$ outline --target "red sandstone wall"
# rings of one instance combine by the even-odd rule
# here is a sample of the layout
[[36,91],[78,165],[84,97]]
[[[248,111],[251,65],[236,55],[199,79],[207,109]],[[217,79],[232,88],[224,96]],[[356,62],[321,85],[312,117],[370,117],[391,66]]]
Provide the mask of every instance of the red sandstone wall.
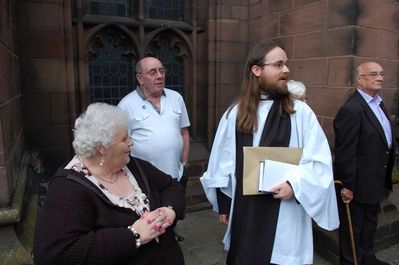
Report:
[[71,129],[69,122],[74,120],[76,106],[74,90],[72,54],[72,29],[70,1],[42,1],[20,0],[16,4],[18,48],[20,54],[22,78],[22,104],[25,133],[28,148],[39,150],[47,163],[57,166],[69,159],[71,154]]
[[353,79],[354,68],[361,62],[372,60],[381,63],[388,74],[385,81],[385,86],[382,96],[390,111],[396,115],[398,108],[398,92],[399,40],[399,5],[398,1],[386,0],[375,1],[369,0],[268,0],[249,0],[248,36],[251,44],[267,39],[276,38],[282,40],[288,52],[290,62],[291,78],[304,82],[308,90],[308,103],[316,113],[332,146],[334,137],[332,125],[333,119],[338,109],[342,105],[356,85]]
[[14,189],[22,158],[22,153],[24,145],[20,106],[21,104],[21,95],[19,79],[20,78],[19,67],[19,58],[16,53],[14,29],[15,29],[14,5],[14,1],[4,0],[0,0],[0,208],[8,206]]
[[249,13],[248,4],[248,0],[230,0],[225,1],[210,1],[209,9],[208,34],[208,126],[208,146],[213,140],[214,134],[221,116],[228,107],[238,95],[244,65],[248,50],[248,42],[249,38],[248,31],[248,19]]

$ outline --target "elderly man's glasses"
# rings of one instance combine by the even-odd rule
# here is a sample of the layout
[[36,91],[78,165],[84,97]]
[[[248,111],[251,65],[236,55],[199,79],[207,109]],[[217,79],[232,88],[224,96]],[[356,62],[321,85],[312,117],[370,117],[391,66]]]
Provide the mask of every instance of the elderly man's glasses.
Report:
[[155,77],[157,74],[158,73],[162,76],[164,76],[167,72],[168,71],[164,68],[159,68],[161,69],[152,69],[149,71],[145,73],[141,72],[137,72],[140,74],[145,74],[150,76],[151,77]]
[[259,65],[263,67],[266,66],[270,65],[272,66],[279,70],[282,70],[284,66],[287,66],[288,68],[288,62],[280,61],[276,61],[278,62],[270,63],[266,63]]
[[368,76],[372,78],[377,78],[379,76],[383,78],[387,75],[386,74],[385,72],[372,72],[368,74],[359,74],[359,76]]

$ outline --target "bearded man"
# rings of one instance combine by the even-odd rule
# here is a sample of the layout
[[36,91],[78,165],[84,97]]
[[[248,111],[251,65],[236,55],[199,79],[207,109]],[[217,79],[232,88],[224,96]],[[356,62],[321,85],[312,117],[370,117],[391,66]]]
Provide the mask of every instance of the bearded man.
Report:
[[[201,178],[205,192],[215,211],[219,213],[219,221],[228,225],[224,240],[225,248],[228,252],[226,264],[231,265],[299,264],[313,264],[312,218],[320,227],[329,230],[337,229],[339,223],[333,179],[331,153],[328,143],[315,115],[306,103],[292,98],[287,88],[289,69],[287,65],[287,55],[283,48],[276,43],[262,43],[253,48],[247,59],[242,82],[241,92],[237,100],[222,117],[215,137],[207,170]],[[299,147],[304,149],[299,163],[284,182],[271,189],[274,194],[250,195],[243,195],[243,146]]]

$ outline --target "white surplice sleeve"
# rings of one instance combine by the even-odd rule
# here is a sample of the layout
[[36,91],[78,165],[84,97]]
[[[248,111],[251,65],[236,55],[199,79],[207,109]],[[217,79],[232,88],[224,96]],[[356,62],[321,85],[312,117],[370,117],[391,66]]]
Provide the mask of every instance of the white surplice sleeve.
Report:
[[235,183],[234,173],[235,169],[235,157],[236,153],[235,148],[235,125],[237,110],[234,106],[230,111],[226,111],[220,121],[214,140],[208,164],[207,170],[200,179],[207,198],[212,205],[214,211],[218,212],[218,206],[216,194],[216,188],[220,188],[222,192],[231,198],[233,197],[233,191]]
[[327,139],[315,115],[308,105],[302,103],[297,100],[295,106],[297,111],[292,117],[292,130],[290,147],[303,147],[303,154],[297,169],[292,173],[288,179],[293,189],[295,197],[306,212],[322,229],[331,230],[338,228],[339,222],[336,197],[333,176],[331,153]]

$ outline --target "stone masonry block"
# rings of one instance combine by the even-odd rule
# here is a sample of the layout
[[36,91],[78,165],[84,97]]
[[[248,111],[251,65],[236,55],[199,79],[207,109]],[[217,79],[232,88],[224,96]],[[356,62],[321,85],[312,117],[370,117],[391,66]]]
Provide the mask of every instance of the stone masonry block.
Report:
[[260,31],[261,33],[261,28],[259,25],[263,24],[263,20],[262,17],[260,17],[258,18],[249,20],[248,23],[248,37],[250,41],[253,41],[258,39],[262,37]]
[[11,72],[12,74],[11,67],[11,60],[10,56],[11,56],[7,49],[4,45],[0,43],[0,60],[1,64],[0,71],[0,103],[4,102],[10,98],[11,90],[10,92],[11,89],[12,91],[10,78],[12,77]]
[[308,86],[322,86],[327,84],[328,76],[327,78],[328,70],[328,59],[308,59],[306,60],[296,60],[290,61],[289,70],[290,68],[290,75],[292,79],[304,82]]
[[351,55],[353,52],[352,44],[352,40],[354,35],[354,28],[351,27],[347,28],[341,28],[336,30],[332,30],[301,35],[295,37],[295,51],[294,49],[295,58],[306,58],[319,57],[334,56]]
[[244,42],[246,43],[248,40],[248,33],[249,35],[248,28],[248,23],[247,20],[244,24],[244,22],[240,23],[239,27],[240,33],[239,37],[239,41]]
[[21,106],[20,99],[19,97],[9,101],[3,105],[0,111],[2,126],[2,130],[4,145],[5,158],[7,159],[7,157],[11,150],[18,136],[22,130]]
[[[20,55],[24,57],[31,58],[65,58],[64,34],[60,32],[20,32],[18,35],[18,40]],[[27,42],[30,45],[26,45]]]
[[210,43],[216,40],[216,34],[217,30],[216,26],[218,25],[215,20],[209,20],[207,26],[208,31],[207,36],[209,40],[209,44]]
[[220,66],[220,84],[235,84],[240,83],[239,77],[241,68],[239,66],[243,65],[241,64],[243,63],[238,64],[232,63],[221,63]]
[[337,56],[352,55],[353,53],[353,44],[354,28],[350,27],[346,28],[344,28],[332,30],[327,31],[326,42],[327,46],[325,48],[327,57],[328,56]]
[[5,9],[5,7],[0,5],[0,43],[7,45],[8,41],[8,33],[9,21],[9,17]]
[[338,87],[349,87],[354,86],[353,83],[354,78],[353,77],[354,72],[355,68],[353,64],[353,57],[341,57],[339,58],[330,58],[329,61],[329,65],[328,70],[329,68],[328,77],[328,84],[329,86]]
[[16,10],[18,10],[15,15],[16,15],[15,24],[16,22],[16,27],[18,30],[19,31],[27,31],[28,29],[28,2],[18,1],[16,1]]
[[50,115],[51,123],[54,124],[64,124],[68,122],[68,117],[70,112],[68,109],[68,94],[66,93],[55,93],[49,95],[50,99]]
[[327,21],[327,27],[330,28],[340,27],[347,26],[351,26],[356,24],[356,20],[359,10],[358,1],[354,0],[344,0],[346,1],[338,0],[333,0],[328,2]]
[[249,8],[246,6],[232,6],[232,19],[245,20],[249,19],[248,18],[248,16]]
[[62,92],[66,91],[65,60],[49,59],[38,59],[33,61],[33,65],[35,72],[35,79],[32,85],[33,85],[36,90],[42,92]]
[[27,126],[31,126],[46,125],[50,124],[50,108],[49,95],[46,93],[37,93],[33,94],[24,94],[22,98],[23,113],[24,125]]
[[257,19],[264,15],[265,15],[265,13],[269,12],[269,10],[267,6],[262,2],[264,1],[260,1],[254,4],[249,6],[249,12],[248,16],[250,20]]
[[279,16],[276,14],[272,14],[265,16],[255,19],[249,21],[249,38],[252,42],[253,40],[257,41],[263,39],[275,37],[278,35],[278,30],[279,24],[278,26],[279,20],[278,22]]
[[369,29],[357,28],[355,31],[355,40],[354,55],[365,57],[375,57],[377,56],[378,48],[378,31],[374,29]]
[[219,24],[221,32],[219,33],[222,33],[220,37],[221,40],[228,41],[238,41],[240,36],[238,31],[236,30],[240,28],[239,27],[240,22],[238,20],[225,19],[217,21],[218,25]]
[[240,88],[240,82],[235,83],[237,84],[222,84],[219,89],[220,89],[220,96],[218,100],[217,99],[218,104],[222,105],[223,106],[228,106],[232,104],[234,100],[238,97]]
[[398,88],[399,81],[399,77],[398,72],[399,74],[399,68],[398,61],[385,60],[381,60],[379,63],[381,64],[387,74],[387,75],[384,80],[384,87],[397,88]]
[[325,134],[329,143],[329,146],[332,147],[334,146],[335,135],[333,127],[333,123],[334,117],[323,117],[322,122],[322,127]]
[[[278,34],[279,22],[279,18],[278,14],[270,14],[262,17],[262,20],[260,25],[259,25],[261,29],[260,32],[262,38],[269,38],[276,37]],[[258,39],[256,37],[252,39]]]
[[8,47],[11,52],[14,53],[16,52],[14,32],[15,32],[14,26],[15,25],[11,23],[13,22],[9,22],[10,26],[8,28],[8,38],[7,36],[8,42]]
[[62,6],[63,5],[55,3],[39,2],[31,2],[27,5],[28,11],[28,21],[29,29],[35,31],[39,31],[56,32],[62,30],[62,23],[63,19]]
[[383,58],[398,60],[399,50],[399,34],[397,33],[390,32],[386,31],[380,31],[379,34],[379,39],[378,52],[377,56]]
[[7,170],[5,166],[0,166],[0,208],[3,208],[8,207],[11,199],[11,193],[12,193],[9,187],[7,179]]
[[21,90],[24,92],[35,92],[37,91],[36,87],[33,86],[35,78],[35,72],[34,65],[32,60],[21,60],[20,62],[20,66],[21,76],[23,76],[24,77],[20,80],[21,84]]
[[293,6],[293,0],[271,0],[269,1],[268,2],[269,10],[273,12],[279,12],[288,10],[292,8]]
[[325,28],[326,14],[326,2],[322,1],[315,4],[303,6],[303,7],[284,12],[281,13],[280,24],[280,34],[284,35],[287,34],[291,34],[322,30]]
[[287,54],[289,60],[291,60],[293,58],[294,52],[294,36],[290,37],[277,38],[276,41],[280,42]]
[[220,50],[221,56],[220,58],[221,62],[226,62],[242,63],[244,62],[247,55],[246,49],[246,45],[245,43],[237,42],[224,42],[220,44],[222,45]]
[[232,19],[232,5],[230,4],[222,4],[220,7],[220,12],[221,12],[219,17],[217,18],[226,19]]
[[312,87],[307,90],[307,97],[309,104],[314,112],[318,115],[322,116],[331,117],[335,117],[336,114],[341,105],[344,103],[347,98],[346,90],[342,89],[323,87]]
[[360,26],[367,27],[382,29],[392,31],[399,32],[399,4],[385,1],[361,0],[359,0],[359,14],[356,25]]
[[398,104],[398,90],[395,86],[395,88],[392,88],[384,87],[382,91],[379,94],[383,100],[386,107],[391,116],[394,115],[395,115],[396,118],[398,115],[398,110],[397,112]]

